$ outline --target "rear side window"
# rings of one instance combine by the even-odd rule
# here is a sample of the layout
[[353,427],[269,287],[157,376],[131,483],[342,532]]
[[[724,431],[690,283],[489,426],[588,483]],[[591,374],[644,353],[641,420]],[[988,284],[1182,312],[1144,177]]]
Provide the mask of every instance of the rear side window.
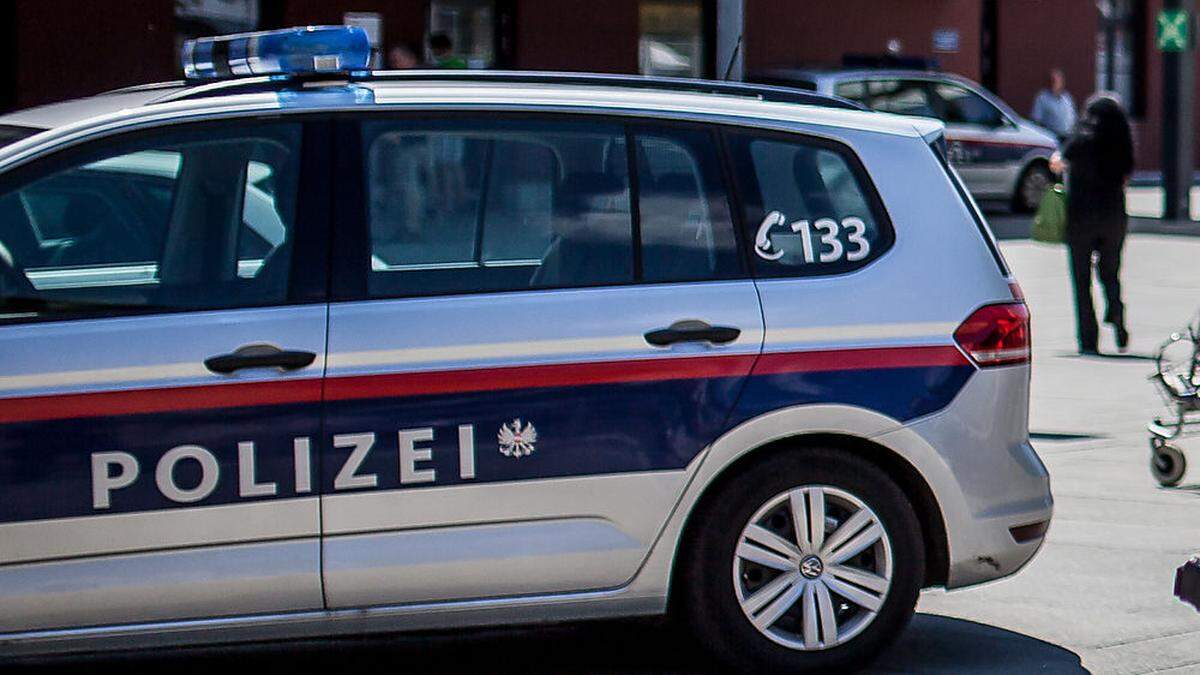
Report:
[[758,136],[739,133],[731,136],[731,146],[756,272],[760,276],[808,276],[844,273],[863,267],[881,255],[892,243],[894,236],[878,198],[865,179],[865,173],[849,150],[834,144],[809,140],[795,140],[780,136]]
[[839,83],[835,89],[835,94],[844,98],[858,102],[869,106],[869,101],[866,83],[861,81]]
[[714,137],[709,131],[689,129],[631,129],[619,122],[518,119],[457,119],[434,121],[411,119],[370,120],[363,123],[370,245],[367,293],[377,298],[583,287],[728,278],[742,273]]
[[926,82],[919,80],[876,80],[867,83],[867,93],[869,97],[869,107],[879,111],[905,115],[936,117],[936,111]]

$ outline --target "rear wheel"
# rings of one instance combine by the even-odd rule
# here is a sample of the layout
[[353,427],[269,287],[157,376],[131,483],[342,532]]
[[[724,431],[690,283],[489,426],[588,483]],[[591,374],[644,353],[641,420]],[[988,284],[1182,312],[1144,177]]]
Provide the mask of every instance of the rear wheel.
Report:
[[1036,210],[1046,192],[1054,184],[1054,176],[1050,171],[1048,165],[1042,162],[1036,162],[1025,169],[1019,181],[1013,200],[1013,206],[1018,211],[1028,213]]
[[781,454],[748,468],[722,485],[695,516],[698,528],[685,555],[681,590],[688,617],[699,638],[731,666],[747,671],[786,672],[851,668],[869,661],[896,637],[911,617],[924,574],[924,548],[918,521],[903,492],[881,469],[859,458],[836,450],[813,449]]

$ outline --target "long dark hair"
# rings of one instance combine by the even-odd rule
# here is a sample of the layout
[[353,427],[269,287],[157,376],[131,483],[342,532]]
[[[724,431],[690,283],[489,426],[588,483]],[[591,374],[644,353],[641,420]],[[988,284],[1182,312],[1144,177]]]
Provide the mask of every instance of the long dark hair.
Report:
[[1134,161],[1134,151],[1130,124],[1125,111],[1117,99],[1106,93],[1096,93],[1086,101],[1084,117],[1080,123],[1079,133],[1092,143],[1095,156],[1103,158],[1104,173],[1115,179],[1122,180],[1132,172]]

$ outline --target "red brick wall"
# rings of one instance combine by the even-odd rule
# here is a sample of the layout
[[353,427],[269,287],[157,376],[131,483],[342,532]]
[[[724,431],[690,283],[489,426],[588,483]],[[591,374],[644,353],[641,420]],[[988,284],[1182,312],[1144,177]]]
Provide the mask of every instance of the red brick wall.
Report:
[[1096,36],[1098,28],[1098,13],[1092,1],[1076,0],[1000,0],[998,8],[998,94],[1022,115],[1028,115],[1038,91],[1047,86],[1049,69],[1058,67],[1065,72],[1068,89],[1080,105],[1093,92],[1095,81]]
[[[898,3],[875,0],[804,1],[784,2],[777,0],[745,0],[745,64],[748,72],[769,68],[810,64],[839,65],[844,53],[883,54],[890,38],[901,40],[904,55],[936,57],[944,69],[975,79],[980,77],[980,36],[982,20],[982,6],[980,0],[904,0]],[[953,54],[934,54],[932,50],[933,31],[942,28],[957,29],[960,36],[959,51]]]
[[174,4],[172,0],[123,0],[118,8],[111,3],[81,2],[74,0],[38,0],[17,3],[15,8],[17,44],[16,106],[20,108],[87,95],[123,86],[177,78],[174,38]]
[[519,0],[516,9],[516,50],[515,67],[522,69],[562,70],[636,73],[638,68],[638,50],[639,28],[638,3],[631,0]]

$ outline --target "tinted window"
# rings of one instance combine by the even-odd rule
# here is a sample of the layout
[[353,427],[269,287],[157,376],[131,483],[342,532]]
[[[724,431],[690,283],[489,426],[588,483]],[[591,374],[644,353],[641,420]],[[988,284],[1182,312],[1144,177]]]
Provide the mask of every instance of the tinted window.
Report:
[[869,106],[876,110],[906,115],[927,116],[932,117],[937,115],[931,101],[926,82],[918,80],[880,80],[868,82],[867,89],[870,101]]
[[731,139],[748,230],[758,274],[765,276],[819,275],[845,272],[862,267],[881,254],[892,242],[892,233],[880,209],[863,182],[848,151],[839,146],[737,134]]
[[[635,281],[666,282],[728,278],[742,274],[714,134],[703,130],[646,128],[636,129],[638,208],[631,212],[629,156],[624,127],[617,125],[511,121],[484,123],[460,121],[429,123],[389,121],[366,123],[369,214],[371,234],[371,295],[377,297],[605,285]],[[637,252],[632,245],[635,224],[641,235]]]
[[404,296],[630,283],[634,278],[630,192],[624,152],[624,129],[618,125],[539,121],[446,121],[426,123],[415,121],[382,120],[364,122],[371,266],[367,291],[374,297]]
[[998,108],[978,94],[958,85],[939,83],[934,88],[942,109],[941,119],[948,123],[968,124],[989,127],[1003,126],[1005,118]]
[[741,272],[733,229],[721,176],[715,140],[709,132],[690,130],[659,131],[647,130],[636,132],[639,162],[637,170],[643,278],[647,282],[689,281],[732,277]]
[[8,305],[34,300],[52,302],[71,312],[117,306],[149,306],[169,309],[214,308],[280,303],[286,300],[289,267],[288,250],[297,190],[300,130],[298,125],[263,125],[250,128],[166,133],[85,154],[74,161],[50,160],[59,166],[0,194],[0,248],[6,261],[4,295]]
[[865,104],[869,103],[867,92],[867,87],[865,82],[844,82],[838,84],[835,89],[835,94],[844,98]]

